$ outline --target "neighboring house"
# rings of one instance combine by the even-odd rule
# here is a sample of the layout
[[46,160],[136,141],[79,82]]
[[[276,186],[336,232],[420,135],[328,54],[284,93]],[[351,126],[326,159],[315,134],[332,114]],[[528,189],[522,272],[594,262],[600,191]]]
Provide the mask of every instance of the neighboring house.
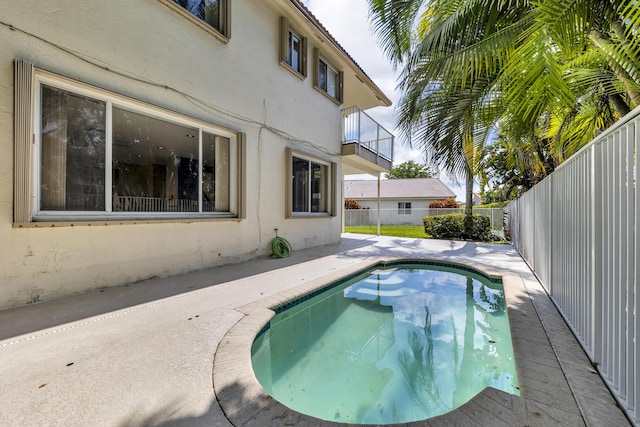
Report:
[[[414,223],[419,224],[426,213],[430,203],[435,200],[441,200],[453,197],[457,195],[437,178],[416,178],[414,179],[390,179],[380,180],[379,203],[383,223],[388,224]],[[377,211],[378,207],[378,180],[345,180],[344,185],[344,199],[354,199],[364,208]]]
[[294,250],[338,242],[341,234],[342,197],[341,178],[344,172],[378,174],[391,169],[393,138],[371,140],[351,131],[346,121],[366,119],[363,110],[392,103],[299,0],[221,0],[216,2],[156,0],[88,0],[84,2],[24,0],[0,3],[0,224],[0,309],[267,255],[275,232],[289,240]]
[[[472,206],[478,206],[482,205],[482,199],[479,193],[473,192],[472,195]],[[466,204],[467,203],[463,202],[459,205],[461,206],[465,206]]]

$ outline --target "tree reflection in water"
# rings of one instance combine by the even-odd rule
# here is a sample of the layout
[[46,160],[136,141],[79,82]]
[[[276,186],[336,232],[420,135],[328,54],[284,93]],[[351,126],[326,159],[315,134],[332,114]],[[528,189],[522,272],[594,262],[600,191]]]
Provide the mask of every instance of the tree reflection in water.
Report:
[[[425,306],[424,329],[411,328],[407,333],[407,348],[399,352],[398,359],[407,392],[414,405],[424,413],[443,413],[463,404],[501,375],[499,369],[503,363],[500,359],[504,353],[496,350],[497,341],[495,336],[494,317],[505,315],[505,303],[503,291],[489,290],[484,283],[479,283],[471,277],[466,277],[464,321],[462,335],[464,339],[460,343],[454,315],[447,317],[452,338],[449,352],[434,354],[434,344],[432,318],[429,306]],[[453,384],[453,388],[443,390],[442,384]],[[437,370],[435,366],[449,366],[447,370]]]
[[270,328],[261,339],[268,347],[256,345],[254,349],[254,369],[262,384],[277,399],[295,409],[326,420],[376,424],[412,422],[443,414],[466,402],[486,387],[492,387],[517,394],[517,383],[504,297],[501,287],[477,276],[446,268],[401,265],[392,271],[376,270],[326,294],[321,294],[273,318]]
[[[420,406],[424,411],[431,412],[435,410],[434,406],[440,410],[448,410],[449,406],[443,401],[440,395],[440,388],[435,380],[436,378],[434,366],[433,347],[433,340],[431,326],[431,318],[428,307],[425,307],[425,325],[422,335],[414,330],[408,332],[407,341],[409,345],[409,350],[401,351],[398,356],[398,360],[403,374],[408,393],[415,405]],[[429,399],[425,399],[425,392]]]

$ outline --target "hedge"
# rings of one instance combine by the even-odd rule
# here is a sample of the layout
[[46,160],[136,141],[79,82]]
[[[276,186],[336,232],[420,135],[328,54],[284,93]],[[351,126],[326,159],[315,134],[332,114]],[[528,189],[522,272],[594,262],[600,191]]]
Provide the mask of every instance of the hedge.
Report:
[[491,238],[491,225],[490,218],[484,215],[476,214],[472,215],[472,230],[469,236],[465,235],[465,214],[446,214],[448,215],[430,216],[424,217],[423,221],[426,233],[437,239],[464,239],[478,241],[489,241]]

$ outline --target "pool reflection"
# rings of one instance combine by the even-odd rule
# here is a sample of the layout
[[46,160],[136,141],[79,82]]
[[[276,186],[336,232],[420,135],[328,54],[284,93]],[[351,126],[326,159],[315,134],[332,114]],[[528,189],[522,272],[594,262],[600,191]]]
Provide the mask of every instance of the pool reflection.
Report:
[[455,270],[440,268],[397,268],[388,270],[378,269],[343,286],[317,296],[276,316],[271,323],[271,328],[254,343],[253,363],[257,378],[269,393],[286,405],[298,411],[324,419],[343,422],[382,424],[408,422],[427,418],[447,412],[464,403],[487,386],[517,394],[517,382],[503,292],[500,286],[472,275],[466,276]]

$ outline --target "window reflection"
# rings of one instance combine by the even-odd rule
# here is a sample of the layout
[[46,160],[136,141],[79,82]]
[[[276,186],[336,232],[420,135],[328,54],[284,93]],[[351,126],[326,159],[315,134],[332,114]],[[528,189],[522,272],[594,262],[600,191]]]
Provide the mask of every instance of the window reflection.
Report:
[[[200,188],[200,167],[198,129],[179,125],[125,110],[114,108],[113,189],[113,209],[119,211],[142,212],[199,212]],[[202,188],[202,212],[229,212],[229,163],[230,139],[203,131]]]
[[309,174],[309,161],[293,157],[293,212],[308,212],[309,198],[308,190]]
[[312,178],[311,185],[311,212],[322,212],[326,211],[325,196],[326,191],[325,186],[324,172],[325,166],[315,163],[310,163],[311,174]]
[[327,64],[323,62],[325,61],[320,60],[319,63],[318,68],[319,66],[318,75],[318,86],[327,93],[327,77],[328,69]]
[[100,211],[105,209],[104,185],[105,169],[105,103],[62,90],[42,85],[42,104],[41,118],[42,124],[40,183],[40,210],[64,211],[76,210],[85,211]]
[[[231,209],[232,139],[191,126],[151,116],[42,84],[41,95],[40,183],[39,210],[45,212],[164,213],[190,213],[207,212],[230,213]],[[111,127],[111,139],[107,140],[107,126]],[[111,120],[106,122],[108,108],[111,108]],[[108,188],[105,183],[110,175],[111,184]],[[104,164],[109,153],[111,164]]]
[[208,24],[220,32],[224,34],[225,32],[223,16],[224,12],[224,5],[222,0],[172,0],[177,4],[185,9],[190,13]]
[[293,191],[293,212],[327,212],[327,188],[328,170],[327,166],[304,159],[293,157],[293,183],[292,187]]
[[289,29],[288,36],[288,54],[286,62],[297,72],[302,73],[302,45],[301,38],[296,34]]
[[217,135],[203,132],[203,177],[202,181],[203,201],[203,211],[208,212],[225,212],[230,210],[230,142],[229,138],[222,137]]
[[113,107],[113,153],[112,158],[113,210],[129,212],[198,212],[198,129],[179,125],[133,112]]
[[338,99],[339,97],[338,89],[339,85],[339,76],[338,72],[325,62],[324,60],[320,59],[318,63],[318,86],[323,90],[329,95],[334,98]]

